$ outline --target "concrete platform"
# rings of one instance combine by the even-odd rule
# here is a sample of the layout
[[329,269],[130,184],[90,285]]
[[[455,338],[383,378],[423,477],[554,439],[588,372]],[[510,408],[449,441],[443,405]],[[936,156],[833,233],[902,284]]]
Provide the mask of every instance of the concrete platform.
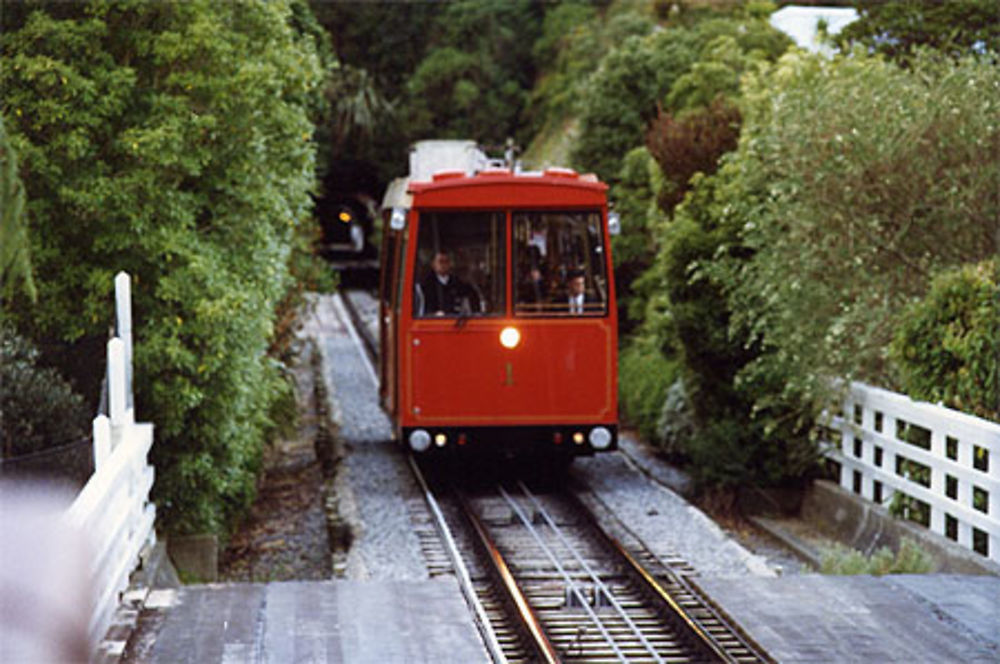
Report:
[[179,590],[156,638],[148,661],[165,664],[194,663],[201,664],[226,663],[342,662],[384,664],[390,662],[464,663],[489,661],[453,578],[421,582],[371,582],[335,581],[187,586]]
[[754,639],[779,662],[906,662],[911,663],[1000,662],[1000,577],[959,575],[837,576],[803,575],[777,578],[744,577],[739,579],[705,578],[696,580],[723,609],[743,626]]

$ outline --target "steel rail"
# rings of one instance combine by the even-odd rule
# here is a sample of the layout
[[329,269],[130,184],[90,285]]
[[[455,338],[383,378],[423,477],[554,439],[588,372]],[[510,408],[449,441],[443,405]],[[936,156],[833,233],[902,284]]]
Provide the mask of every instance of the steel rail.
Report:
[[592,610],[583,593],[552,551],[543,541],[541,537],[521,508],[502,487],[498,485],[498,490],[516,514],[561,576],[571,591],[577,598],[581,606],[620,661],[627,663],[628,659],[623,653],[612,636],[596,613]]
[[432,513],[439,533],[444,541],[446,550],[458,577],[459,586],[467,602],[474,611],[477,627],[494,662],[498,664],[506,664],[508,660],[505,655],[484,608],[479,599],[466,566],[448,527],[443,514],[420,469],[413,456],[408,454],[408,462],[424,494],[424,498]]
[[524,495],[534,506],[537,514],[541,516],[549,527],[588,575],[594,583],[596,587],[600,589],[627,626],[631,629],[642,645],[652,656],[656,662],[663,663],[663,659],[641,631],[615,597],[610,588],[602,581],[600,577],[587,563],[572,544],[568,540],[562,531],[555,523],[549,514],[523,481],[519,481],[518,485]]
[[531,638],[531,643],[539,657],[548,664],[561,664],[561,660],[554,645],[550,642],[542,627],[541,623],[514,577],[502,555],[483,524],[476,515],[464,495],[456,490],[456,494],[463,509],[464,514],[479,537],[480,542],[489,554],[489,558],[507,596],[517,609],[521,619]]
[[[654,596],[658,597],[676,623],[681,629],[681,633],[689,636],[688,642],[708,657],[725,663],[735,663],[739,661],[723,648],[677,601],[669,591],[628,551],[626,547],[597,523],[596,517],[574,495],[574,500],[579,504],[583,512],[589,517],[608,545],[619,554],[628,567]],[[671,580],[688,592],[709,610],[715,619],[719,620],[721,624],[726,624],[713,609],[702,601],[700,593],[696,592],[678,576],[671,574]],[[764,662],[772,662],[740,638],[741,645]]]

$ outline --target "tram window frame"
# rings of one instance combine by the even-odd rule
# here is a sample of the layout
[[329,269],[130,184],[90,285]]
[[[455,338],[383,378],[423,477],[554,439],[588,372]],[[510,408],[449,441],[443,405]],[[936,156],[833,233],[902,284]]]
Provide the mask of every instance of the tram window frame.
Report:
[[396,284],[393,309],[398,320],[403,310],[404,286],[406,282],[405,276],[406,272],[408,241],[408,233],[399,233],[398,248],[395,275]]
[[[519,317],[602,317],[608,315],[610,292],[607,264],[607,254],[602,211],[598,208],[554,210],[514,210],[511,219],[512,237],[511,241],[513,282],[513,314]],[[600,301],[585,303],[583,313],[571,313],[569,302],[569,277],[582,272],[585,281],[586,294]],[[561,217],[577,217],[582,226],[583,233],[573,232],[569,238],[559,237],[557,228],[552,228],[552,222]],[[573,246],[573,234],[587,246]],[[540,274],[536,276],[530,273],[537,268]],[[541,236],[537,229],[544,225]],[[564,299],[562,303],[555,301],[560,298]],[[533,298],[540,301],[528,302]]]
[[396,263],[398,259],[396,253],[397,247],[399,240],[399,233],[385,229],[386,234],[384,246],[382,250],[383,256],[386,264],[380,287],[380,297],[384,307],[388,310],[392,308],[392,297],[394,281],[396,277],[397,267]]
[[[414,319],[494,318],[506,315],[507,299],[506,284],[507,276],[506,253],[507,211],[502,209],[474,210],[437,210],[421,211],[417,221],[415,258],[412,273],[413,304],[412,315]],[[433,258],[443,251],[452,259],[452,277],[471,289],[473,297],[462,297],[462,310],[448,311],[421,311],[424,301],[423,288],[418,288],[422,283],[431,279]],[[473,230],[476,224],[482,225],[482,232],[478,234]],[[480,304],[478,310],[472,310],[476,301]]]

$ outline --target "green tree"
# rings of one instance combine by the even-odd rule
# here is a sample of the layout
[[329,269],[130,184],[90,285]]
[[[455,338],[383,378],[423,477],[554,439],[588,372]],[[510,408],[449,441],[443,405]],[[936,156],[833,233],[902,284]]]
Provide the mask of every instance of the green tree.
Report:
[[137,407],[141,417],[157,423],[157,443],[151,453],[158,472],[154,494],[166,526],[173,531],[223,531],[252,499],[261,447],[271,423],[267,413],[283,389],[278,366],[267,355],[276,305],[290,285],[288,263],[294,228],[308,221],[314,177],[313,120],[323,107],[319,44],[296,24],[295,2],[219,3],[202,0],[182,3],[108,2],[96,0],[85,4],[37,4],[11,14],[0,42],[0,81],[3,117],[15,120],[11,133],[21,161],[33,224],[32,249],[38,275],[39,305],[14,304],[19,326],[36,337],[70,341],[101,334],[108,322],[113,275],[122,268],[134,275]]
[[893,367],[899,375],[899,384],[905,393],[916,399],[937,402],[994,421],[1000,421],[1000,260],[994,259],[946,271],[935,277],[926,296],[910,305],[901,313],[890,350]]
[[6,299],[19,283],[28,296],[34,301],[37,297],[32,273],[25,207],[26,198],[24,186],[19,176],[17,158],[11,146],[2,117],[0,117],[0,301]]
[[741,240],[752,254],[752,260],[731,263],[733,272],[726,277],[737,323],[767,350],[744,373],[745,378],[782,377],[788,391],[824,400],[829,377],[863,378],[891,387],[885,359],[896,313],[912,298],[922,296],[936,270],[993,256],[1000,248],[1000,195],[995,184],[1000,180],[1000,124],[1000,71],[988,60],[964,59],[956,63],[929,57],[916,58],[908,70],[858,52],[832,61],[802,54],[788,55],[771,71],[748,79],[744,132],[738,155],[744,169],[767,182],[769,204],[743,220]]
[[891,2],[880,0],[856,0],[854,4],[859,14],[859,19],[847,26],[837,37],[847,51],[852,43],[860,43],[895,60],[904,60],[910,57],[916,47],[927,46],[956,57],[989,50],[1000,53],[1000,14],[995,0],[898,0]]
[[531,57],[531,47],[539,32],[540,6],[530,0],[514,0],[500,4],[489,0],[461,0],[444,5],[434,22],[430,47],[406,84],[406,94],[401,103],[400,115],[407,127],[409,140],[432,137],[472,138],[484,143],[501,144],[507,137],[519,134],[519,120],[534,80],[534,67]]
[[581,128],[573,159],[582,170],[593,171],[613,183],[618,171],[620,158],[632,148],[641,145],[650,124],[661,108],[670,113],[710,103],[719,93],[735,91],[740,69],[734,61],[744,62],[748,59],[775,59],[788,48],[790,40],[759,18],[712,18],[697,23],[690,28],[675,28],[658,31],[642,38],[630,37],[601,61],[600,66],[590,79],[581,101]]
[[39,351],[27,340],[16,333],[11,325],[0,321],[0,456],[6,458],[29,454],[84,439],[88,432],[88,412],[80,395],[76,394],[54,368],[39,366]]

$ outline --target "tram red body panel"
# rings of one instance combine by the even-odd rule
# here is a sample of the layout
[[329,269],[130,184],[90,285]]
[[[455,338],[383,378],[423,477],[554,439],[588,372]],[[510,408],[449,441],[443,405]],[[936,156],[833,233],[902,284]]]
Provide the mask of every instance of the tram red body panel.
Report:
[[[534,431],[566,432],[604,427],[617,435],[617,325],[607,221],[606,184],[567,172],[537,175],[486,172],[471,176],[450,174],[425,182],[409,182],[407,192],[412,197],[404,230],[385,231],[381,318],[381,397],[399,436],[420,429],[435,435],[475,439],[481,433],[530,428]],[[416,287],[429,253],[417,246],[432,234],[420,224],[444,223],[452,212],[494,215],[481,224],[489,224],[493,245],[476,253],[494,272],[480,283],[491,308],[475,315],[438,316],[419,313],[422,303]],[[522,305],[515,278],[526,277],[528,256],[551,267],[572,250],[599,276],[588,276],[590,288],[600,301],[589,314],[571,315],[569,311],[539,312]],[[588,228],[570,237],[567,223],[558,227],[564,236],[545,238],[545,220],[561,215],[588,220]],[[520,341],[513,349],[501,345],[500,332],[510,326],[520,331]],[[593,453],[588,442],[572,453]]]
[[521,342],[515,349],[502,348],[498,340],[501,329],[511,321],[476,321],[455,332],[453,322],[418,321],[407,334],[403,376],[405,383],[402,423],[407,427],[442,425],[453,426],[555,425],[566,423],[594,424],[612,422],[617,417],[615,375],[612,354],[606,351],[613,339],[606,325],[574,321],[539,321],[520,322]]

